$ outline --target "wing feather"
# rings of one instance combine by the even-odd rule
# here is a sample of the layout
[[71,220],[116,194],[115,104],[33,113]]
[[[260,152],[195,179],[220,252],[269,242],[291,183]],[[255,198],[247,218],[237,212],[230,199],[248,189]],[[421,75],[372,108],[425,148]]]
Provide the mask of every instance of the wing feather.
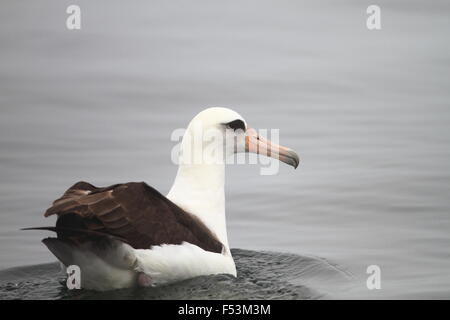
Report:
[[[205,250],[220,253],[223,246],[217,238],[199,219],[183,210],[157,191],[143,182],[120,184],[104,188],[98,188],[88,183],[82,181],[77,183],[67,190],[62,197],[54,201],[53,206],[46,211],[45,216],[57,214],[58,218],[57,223],[61,229],[68,228],[81,227],[89,231],[100,232],[109,235],[119,237],[136,249],[146,249],[156,245],[167,244],[180,244],[185,241],[194,244]],[[76,220],[68,217],[76,215]]]

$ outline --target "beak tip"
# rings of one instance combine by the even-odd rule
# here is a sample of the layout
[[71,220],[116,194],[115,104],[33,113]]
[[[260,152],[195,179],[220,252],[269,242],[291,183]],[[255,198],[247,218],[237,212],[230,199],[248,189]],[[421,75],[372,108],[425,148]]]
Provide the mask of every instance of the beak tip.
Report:
[[293,160],[293,164],[291,165],[295,168],[296,170],[299,165],[300,161],[300,159],[296,152],[292,150],[291,149],[289,153],[292,160]]

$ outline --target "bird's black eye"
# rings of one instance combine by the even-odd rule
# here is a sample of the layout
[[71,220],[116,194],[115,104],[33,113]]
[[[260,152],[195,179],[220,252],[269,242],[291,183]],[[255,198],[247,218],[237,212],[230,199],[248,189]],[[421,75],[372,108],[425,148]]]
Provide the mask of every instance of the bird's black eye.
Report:
[[245,124],[242,120],[238,119],[236,120],[235,120],[225,124],[228,127],[234,130],[235,131],[239,129],[243,130],[244,131],[246,130],[245,125]]

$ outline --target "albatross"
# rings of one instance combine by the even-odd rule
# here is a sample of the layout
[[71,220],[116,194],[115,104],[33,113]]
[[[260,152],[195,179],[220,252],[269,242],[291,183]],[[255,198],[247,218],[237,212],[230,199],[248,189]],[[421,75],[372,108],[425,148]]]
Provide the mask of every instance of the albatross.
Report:
[[[241,115],[231,109],[214,107],[202,111],[191,120],[181,140],[177,175],[169,193],[165,196],[144,182],[132,182],[103,187],[98,187],[83,181],[74,184],[45,212],[44,217],[57,215],[56,225],[48,227],[26,228],[53,231],[57,236],[41,240],[64,266],[77,265],[80,270],[81,288],[103,291],[138,286],[157,286],[203,275],[226,274],[237,276],[235,264],[229,248],[226,226],[224,185],[226,159],[239,152],[256,153],[275,158],[297,169],[299,156],[292,150],[269,141],[250,128]],[[202,133],[208,130],[223,133],[225,138],[223,152],[216,152],[211,156],[210,139],[204,139]],[[194,154],[201,154],[200,161],[190,161]],[[245,146],[240,150],[235,142],[240,139]]]

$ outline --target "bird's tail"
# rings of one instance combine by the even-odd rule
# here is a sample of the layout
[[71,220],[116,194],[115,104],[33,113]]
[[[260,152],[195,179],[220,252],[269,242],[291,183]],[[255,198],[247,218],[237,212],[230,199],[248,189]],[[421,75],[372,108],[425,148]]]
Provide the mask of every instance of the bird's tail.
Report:
[[41,241],[47,246],[47,247],[54,255],[63,265],[68,266],[74,264],[74,259],[73,255],[74,251],[74,247],[70,241],[63,240],[56,238],[46,238]]

